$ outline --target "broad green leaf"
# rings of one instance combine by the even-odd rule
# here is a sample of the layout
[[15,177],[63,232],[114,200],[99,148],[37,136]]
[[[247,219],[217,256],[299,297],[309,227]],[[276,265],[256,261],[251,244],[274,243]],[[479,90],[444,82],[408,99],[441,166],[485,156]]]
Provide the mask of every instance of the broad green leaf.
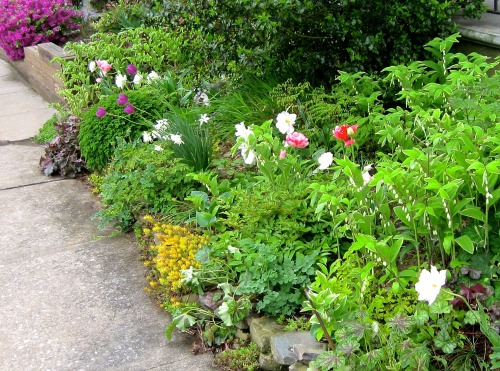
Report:
[[474,245],[472,241],[468,235],[462,235],[462,236],[455,238],[455,242],[459,244],[461,248],[470,254],[473,254],[474,252]]
[[477,207],[470,207],[465,209],[460,212],[461,215],[464,216],[470,217],[481,221],[484,222],[485,218],[485,215],[482,210]]

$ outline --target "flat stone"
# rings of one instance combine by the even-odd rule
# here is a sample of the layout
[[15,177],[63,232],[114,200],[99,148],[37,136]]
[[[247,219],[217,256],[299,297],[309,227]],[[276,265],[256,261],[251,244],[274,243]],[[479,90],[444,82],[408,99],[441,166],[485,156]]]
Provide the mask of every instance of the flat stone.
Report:
[[296,362],[289,366],[288,370],[291,371],[306,371],[308,370],[308,366],[305,364],[301,362]]
[[293,352],[296,356],[299,361],[303,361],[308,362],[315,360],[319,355],[326,351],[326,344],[321,343],[317,341],[313,346],[309,345],[299,344],[293,344]]
[[259,366],[261,370],[272,371],[276,371],[281,370],[284,368],[282,364],[277,363],[271,354],[260,353],[259,358]]
[[270,350],[270,341],[271,337],[277,334],[283,333],[283,326],[279,325],[276,320],[270,317],[254,317],[249,319],[250,332],[252,341],[256,344],[259,350],[264,353],[268,353]]
[[271,351],[274,358],[278,363],[285,365],[290,365],[296,362],[298,359],[297,355],[293,352],[293,348],[295,344],[303,344],[306,346],[314,347],[317,342],[312,338],[311,334],[307,331],[300,331],[298,332],[292,331],[277,335],[272,337],[270,341]]

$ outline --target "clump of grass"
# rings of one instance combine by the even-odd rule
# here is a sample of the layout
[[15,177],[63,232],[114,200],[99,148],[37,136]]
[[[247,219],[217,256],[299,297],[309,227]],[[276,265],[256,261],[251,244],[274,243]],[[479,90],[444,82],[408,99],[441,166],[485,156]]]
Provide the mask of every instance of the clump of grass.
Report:
[[235,349],[229,349],[224,351],[216,356],[214,362],[214,366],[223,371],[239,371],[244,370],[251,371],[255,371],[259,369],[259,349],[255,343],[250,342],[248,345]]
[[56,114],[54,114],[51,118],[46,121],[43,126],[39,129],[39,133],[33,137],[33,140],[38,144],[45,144],[50,142],[55,139],[58,134],[58,133],[55,128],[54,124],[58,122],[58,120]]

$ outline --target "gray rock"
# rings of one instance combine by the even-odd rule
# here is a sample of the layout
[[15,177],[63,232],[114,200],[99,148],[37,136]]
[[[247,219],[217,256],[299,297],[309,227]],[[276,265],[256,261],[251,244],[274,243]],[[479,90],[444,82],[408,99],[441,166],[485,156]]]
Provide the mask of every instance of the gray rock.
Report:
[[254,317],[249,320],[250,332],[252,341],[256,344],[261,352],[266,353],[270,353],[270,339],[271,337],[284,332],[283,326],[279,325],[275,320],[269,317]]
[[296,356],[299,361],[303,361],[308,362],[315,360],[319,355],[326,351],[326,344],[321,343],[317,341],[314,346],[301,344],[297,344],[293,345],[293,352]]
[[301,362],[296,362],[289,366],[288,370],[291,371],[307,371],[308,367],[307,365]]
[[281,364],[286,365],[290,365],[296,362],[298,359],[297,355],[293,352],[293,348],[295,344],[301,344],[305,347],[315,347],[317,343],[312,337],[309,332],[305,331],[301,331],[299,332],[289,332],[278,335],[273,336],[270,341],[271,351],[276,361]]
[[274,357],[270,354],[267,354],[261,353],[259,357],[259,366],[261,370],[268,370],[273,371],[282,370],[283,366],[275,361]]

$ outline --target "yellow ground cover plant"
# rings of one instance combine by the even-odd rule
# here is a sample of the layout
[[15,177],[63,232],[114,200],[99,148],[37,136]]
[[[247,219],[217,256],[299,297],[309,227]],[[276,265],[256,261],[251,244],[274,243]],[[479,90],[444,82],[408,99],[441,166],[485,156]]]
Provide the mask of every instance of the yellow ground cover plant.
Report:
[[149,283],[152,289],[156,291],[161,295],[175,296],[186,292],[188,290],[183,285],[181,271],[191,268],[200,268],[200,264],[195,259],[195,252],[208,242],[208,237],[197,234],[193,231],[183,226],[167,224],[156,221],[152,216],[145,216],[143,219],[146,225],[143,229],[143,233],[151,242],[148,250],[148,258],[145,264],[151,268],[148,278]]

